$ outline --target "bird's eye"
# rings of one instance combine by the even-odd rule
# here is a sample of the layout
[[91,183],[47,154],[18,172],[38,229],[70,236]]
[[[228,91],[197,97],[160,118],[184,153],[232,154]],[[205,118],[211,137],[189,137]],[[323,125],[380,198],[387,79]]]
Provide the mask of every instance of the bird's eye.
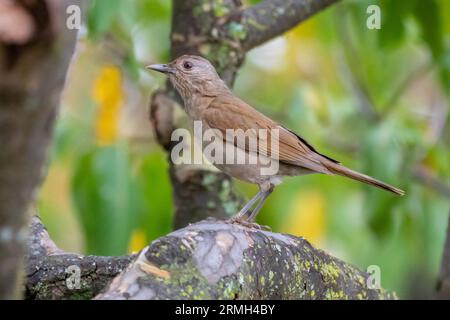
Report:
[[187,70],[188,70],[192,69],[193,65],[190,61],[185,61],[183,64],[183,68]]

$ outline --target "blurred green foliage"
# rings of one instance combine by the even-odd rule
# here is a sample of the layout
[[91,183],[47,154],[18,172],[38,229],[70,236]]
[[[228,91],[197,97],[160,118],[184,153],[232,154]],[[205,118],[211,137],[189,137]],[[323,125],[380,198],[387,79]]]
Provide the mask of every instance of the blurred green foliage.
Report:
[[[331,253],[364,269],[371,264],[381,266],[382,287],[397,291],[401,298],[429,296],[434,288],[442,251],[450,205],[448,190],[450,174],[450,139],[448,101],[450,94],[450,1],[347,0],[314,17],[284,36],[250,52],[235,84],[235,92],[260,110],[298,132],[323,152],[353,168],[405,189],[407,195],[402,198],[343,178],[314,175],[286,180],[269,199],[260,216],[260,223],[271,225],[275,232],[288,232],[303,236]],[[166,155],[155,143],[146,116],[149,93],[164,84],[165,78],[145,72],[142,67],[149,62],[164,62],[169,59],[171,0],[94,0],[87,19],[88,37],[83,39],[67,86],[53,150],[52,164],[40,198],[39,209],[53,237],[65,248],[96,254],[112,255],[140,249],[149,241],[170,231],[173,207]],[[373,3],[381,6],[381,30],[370,30],[366,28],[367,7]],[[116,68],[121,74],[119,85],[98,78],[104,68]],[[256,191],[254,187],[238,182],[238,189],[250,196]],[[116,101],[120,106],[112,114],[107,101]],[[107,97],[98,98],[94,92],[97,85]],[[123,99],[112,99],[121,90]]]
[[86,235],[87,251],[110,255],[118,254],[126,252],[130,237],[134,229],[143,229],[151,240],[155,238],[169,232],[171,223],[170,214],[172,206],[170,201],[160,201],[160,199],[171,199],[170,187],[166,172],[168,168],[160,154],[139,155],[139,159],[133,159],[133,155],[129,154],[126,145],[121,144],[111,147],[94,149],[80,156],[75,166],[72,186],[74,202]]

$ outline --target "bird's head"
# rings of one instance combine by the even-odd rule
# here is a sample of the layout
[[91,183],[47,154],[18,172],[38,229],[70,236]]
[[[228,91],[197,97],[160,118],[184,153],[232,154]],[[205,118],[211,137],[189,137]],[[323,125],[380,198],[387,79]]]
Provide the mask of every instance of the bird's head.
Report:
[[175,88],[184,100],[197,94],[205,96],[214,96],[224,90],[228,90],[224,82],[220,78],[212,64],[206,59],[199,56],[191,55],[183,55],[167,64],[154,64],[147,66],[148,69],[160,72],[166,74]]

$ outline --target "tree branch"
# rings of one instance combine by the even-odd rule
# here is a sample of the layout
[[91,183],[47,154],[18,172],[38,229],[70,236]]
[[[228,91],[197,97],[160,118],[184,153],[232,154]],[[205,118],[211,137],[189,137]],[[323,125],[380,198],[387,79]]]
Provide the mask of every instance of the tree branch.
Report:
[[245,50],[249,50],[287,31],[308,18],[339,0],[266,0],[256,5],[243,10],[242,15],[242,20],[246,27],[247,36],[242,43]]
[[311,246],[309,242],[302,238],[247,228],[212,219],[208,219],[171,233],[153,242],[139,254],[138,258],[105,289],[96,299],[392,299],[394,295],[383,290],[367,288],[367,274]]
[[[117,275],[134,259],[135,255],[114,257],[92,256],[84,256],[72,253],[67,253],[59,249],[50,238],[45,228],[38,217],[33,217],[30,229],[30,236],[28,242],[28,253],[25,258],[26,264],[26,272],[25,295],[26,299],[90,299],[96,295]],[[79,287],[76,282],[72,283],[70,278],[74,269],[73,267],[80,269]]]
[[[119,257],[85,256],[62,251],[53,243],[39,218],[33,217],[28,242],[29,251],[26,257],[26,282],[25,286],[27,299],[90,299],[96,296],[96,299],[362,299],[394,299],[395,295],[380,289],[369,289],[367,285],[368,281],[368,274],[315,248],[305,239],[292,236],[253,229],[212,219],[208,219],[178,230],[154,241],[139,254]],[[70,268],[79,269],[79,287],[73,287],[76,283]]]

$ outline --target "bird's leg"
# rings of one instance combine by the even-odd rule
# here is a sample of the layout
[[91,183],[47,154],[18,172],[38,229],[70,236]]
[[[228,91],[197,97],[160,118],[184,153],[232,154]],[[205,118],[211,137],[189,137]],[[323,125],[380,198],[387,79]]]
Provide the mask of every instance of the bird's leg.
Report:
[[237,221],[242,220],[242,218],[246,215],[249,210],[254,204],[257,201],[264,195],[264,193],[261,189],[242,209],[233,217],[230,219],[233,221]]
[[249,222],[254,223],[254,221],[260,210],[264,204],[267,199],[274,190],[275,185],[271,184],[267,190],[263,191],[263,195],[262,195],[261,199],[250,215],[248,219]]
[[[265,226],[261,226],[253,221],[254,220],[265,202],[270,194],[274,191],[274,185],[270,183],[264,185],[260,185],[260,190],[256,196],[250,200],[238,214],[229,220],[232,223],[238,223],[249,228],[264,229],[270,231],[270,227]],[[258,199],[259,201],[258,203],[247,219],[243,219],[244,215],[248,212],[251,207]]]

